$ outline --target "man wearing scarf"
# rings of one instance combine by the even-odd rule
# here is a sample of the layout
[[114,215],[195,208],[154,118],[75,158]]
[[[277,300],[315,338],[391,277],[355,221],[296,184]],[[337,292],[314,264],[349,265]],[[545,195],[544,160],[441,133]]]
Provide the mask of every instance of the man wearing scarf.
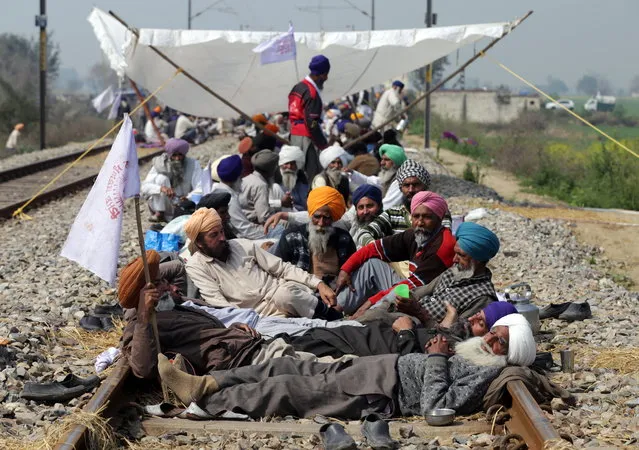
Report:
[[302,149],[305,155],[305,164],[304,169],[309,180],[313,179],[321,170],[319,164],[318,153],[328,146],[327,142],[321,128],[321,121],[323,106],[321,92],[330,70],[330,62],[324,55],[315,55],[309,65],[310,74],[303,80],[294,86],[289,95],[288,104],[290,127],[290,138],[291,144]]
[[[403,232],[373,242],[359,249],[341,268],[337,283],[338,302],[347,314],[357,310],[354,319],[389,293],[396,285],[405,284],[411,289],[427,284],[453,264],[455,240],[449,229],[442,226],[442,220],[448,209],[446,201],[436,193],[424,191],[413,196],[411,203],[411,228]],[[402,261],[409,258],[409,276],[401,281],[387,263]]]
[[309,189],[309,184],[303,169],[304,165],[304,152],[298,147],[287,145],[283,145],[280,150],[278,163],[279,169],[275,174],[275,180],[287,195],[278,203],[271,199],[271,204],[276,207],[287,207],[292,208],[296,211],[305,211]]
[[165,153],[154,158],[152,162],[152,167],[141,187],[141,194],[147,201],[152,214],[151,222],[169,221],[181,213],[175,206],[179,200],[183,200],[189,193],[198,187],[201,182],[202,169],[198,161],[185,155],[189,152],[189,144],[185,140],[172,138],[167,141],[165,148]]

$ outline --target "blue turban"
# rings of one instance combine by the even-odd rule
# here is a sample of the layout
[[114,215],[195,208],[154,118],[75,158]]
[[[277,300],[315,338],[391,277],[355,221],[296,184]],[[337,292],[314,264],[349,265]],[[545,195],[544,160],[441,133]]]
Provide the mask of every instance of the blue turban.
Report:
[[240,177],[242,170],[242,163],[240,155],[233,155],[225,158],[220,161],[217,167],[217,173],[220,180],[226,182],[232,182],[236,180]]
[[377,203],[381,208],[382,204],[382,194],[381,190],[377,187],[373,185],[369,184],[365,184],[360,186],[353,192],[352,197],[352,202],[355,207],[357,207],[357,205],[362,198],[366,197],[372,200]]
[[309,64],[310,73],[313,75],[317,75],[328,74],[330,70],[330,64],[329,59],[322,55],[315,55],[311,60]]
[[392,86],[396,86],[402,89],[405,87],[404,83],[398,80],[395,80],[392,84]]
[[458,228],[456,234],[457,243],[463,251],[469,255],[476,261],[485,262],[493,258],[498,252],[500,245],[498,237],[491,231],[487,228],[473,222],[464,222]]

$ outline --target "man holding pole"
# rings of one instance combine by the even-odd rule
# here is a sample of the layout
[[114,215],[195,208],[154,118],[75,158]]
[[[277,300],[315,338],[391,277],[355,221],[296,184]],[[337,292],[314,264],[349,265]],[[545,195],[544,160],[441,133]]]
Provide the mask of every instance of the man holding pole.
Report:
[[328,144],[320,126],[323,107],[321,96],[321,91],[330,71],[330,62],[324,55],[315,55],[309,65],[310,73],[306,78],[294,86],[289,95],[289,117],[291,129],[291,145],[301,148],[305,155],[305,170],[307,179],[312,180],[321,170],[318,155]]

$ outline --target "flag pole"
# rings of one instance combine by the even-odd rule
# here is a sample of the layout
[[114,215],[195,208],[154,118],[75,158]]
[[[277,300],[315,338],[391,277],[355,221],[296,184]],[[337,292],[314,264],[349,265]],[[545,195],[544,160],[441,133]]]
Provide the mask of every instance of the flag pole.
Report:
[[[155,132],[159,139],[159,141],[164,148],[165,142],[157,126],[154,121],[147,103],[144,103],[143,106],[144,112],[147,118],[147,120],[151,121],[152,126]],[[133,80],[129,78],[129,81],[138,98],[139,102],[142,103],[144,99],[137,85]]]
[[[154,280],[151,280],[150,272],[146,256],[141,217],[139,196],[135,196],[134,198],[138,238],[144,270],[146,285],[152,284]],[[149,314],[155,341],[158,354],[160,354],[161,350],[155,310],[153,308],[149,313]],[[163,381],[160,378],[164,403],[169,401],[167,388]]]
[[[163,52],[152,45],[148,45],[148,48],[152,50],[173,67],[181,70],[184,75],[207,92],[213,96],[222,103],[236,112],[241,116],[251,121],[256,127],[262,131],[266,131],[263,125],[253,120],[252,117],[240,109],[229,101],[218,94],[195,77],[188,71],[177,64]],[[110,9],[109,14],[125,27],[134,35],[139,39],[139,33],[137,29],[128,25],[125,21],[112,11]],[[284,144],[290,145],[290,141],[274,133],[273,134],[275,138]]]

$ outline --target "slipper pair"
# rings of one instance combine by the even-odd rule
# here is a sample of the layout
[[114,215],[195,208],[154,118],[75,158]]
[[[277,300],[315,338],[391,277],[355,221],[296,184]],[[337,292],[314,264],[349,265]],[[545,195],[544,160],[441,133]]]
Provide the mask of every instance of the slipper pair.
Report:
[[169,403],[164,402],[157,405],[146,405],[143,409],[146,414],[163,418],[171,418],[175,417],[193,420],[209,420],[214,419],[237,420],[248,420],[250,417],[244,414],[235,413],[228,411],[218,415],[212,415],[198,406],[195,402],[191,403],[188,408],[184,408],[178,407]]
[[586,301],[582,303],[578,303],[568,302],[556,304],[551,304],[541,309],[540,310],[539,315],[541,320],[550,318],[554,318],[571,322],[574,321],[579,321],[591,318],[592,315],[589,303]]
[[69,374],[60,382],[38,383],[29,382],[25,383],[21,397],[28,400],[32,400],[42,402],[64,402],[77,397],[85,393],[90,391],[100,383],[100,378],[94,375],[86,378],[80,378],[73,374]]
[[[381,419],[380,415],[374,414],[368,414],[363,420],[361,427],[362,434],[365,438],[368,445],[375,450],[392,450],[395,446],[396,442],[391,438],[388,423]],[[349,435],[341,424],[335,423],[329,423],[322,426],[319,431],[325,450],[344,450],[357,448],[357,445],[353,438]]]
[[113,322],[110,316],[105,316],[101,317],[95,316],[85,316],[80,319],[79,323],[80,327],[88,331],[108,331],[114,328]]

